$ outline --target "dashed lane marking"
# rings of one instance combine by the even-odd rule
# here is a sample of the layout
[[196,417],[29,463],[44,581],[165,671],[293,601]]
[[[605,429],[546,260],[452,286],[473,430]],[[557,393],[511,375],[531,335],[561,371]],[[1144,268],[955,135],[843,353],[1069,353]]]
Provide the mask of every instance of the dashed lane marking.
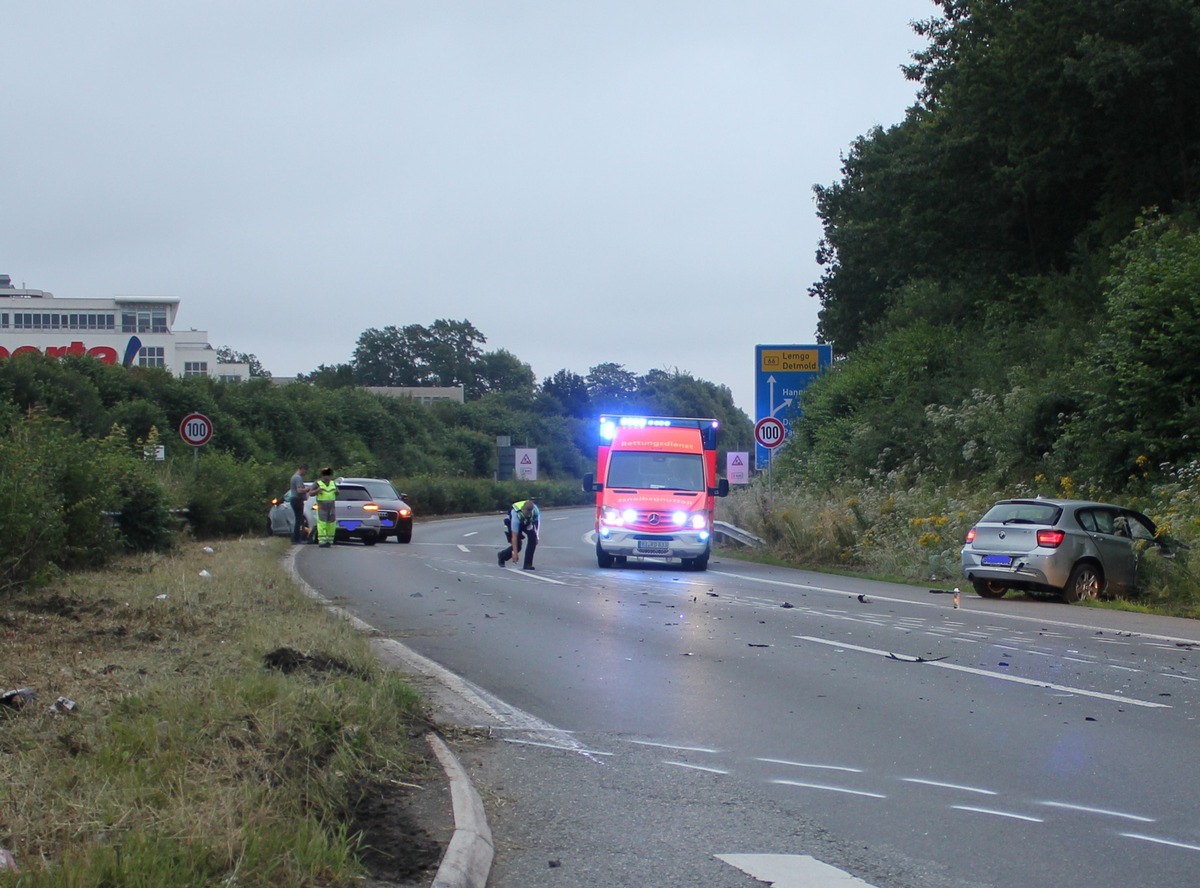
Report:
[[959,805],[953,805],[953,809],[967,812],[1018,820],[1035,823],[1044,823],[1043,819],[1028,815],[994,809],[971,806]]

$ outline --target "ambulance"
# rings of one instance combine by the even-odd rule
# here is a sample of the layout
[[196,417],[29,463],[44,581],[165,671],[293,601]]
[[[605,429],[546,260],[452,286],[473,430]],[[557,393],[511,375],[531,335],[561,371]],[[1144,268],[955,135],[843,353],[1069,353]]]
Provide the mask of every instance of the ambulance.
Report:
[[686,570],[706,570],[711,552],[716,497],[729,494],[728,479],[717,479],[717,435],[720,421],[712,419],[605,414],[599,417],[597,472],[583,476],[583,490],[596,493],[595,540],[597,563],[602,569],[626,563],[629,558],[678,559]]

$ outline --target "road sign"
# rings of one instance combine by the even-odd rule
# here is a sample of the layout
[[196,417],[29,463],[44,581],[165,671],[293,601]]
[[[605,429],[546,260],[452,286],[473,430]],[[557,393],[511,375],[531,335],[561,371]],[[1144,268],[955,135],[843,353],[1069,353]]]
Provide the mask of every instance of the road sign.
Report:
[[[832,361],[832,349],[830,345],[757,345],[755,375],[755,419],[772,417],[782,420],[785,430],[785,438],[790,433],[792,420],[800,415],[799,395],[818,375],[829,367]],[[769,457],[769,450],[760,443],[755,450],[755,465],[763,468]]]
[[204,446],[213,436],[213,425],[207,416],[199,413],[191,413],[183,418],[180,424],[179,433],[184,442],[195,447]]
[[757,422],[754,429],[755,440],[757,444],[768,449],[772,449],[779,446],[784,442],[786,435],[786,430],[783,422],[773,417],[766,417]]

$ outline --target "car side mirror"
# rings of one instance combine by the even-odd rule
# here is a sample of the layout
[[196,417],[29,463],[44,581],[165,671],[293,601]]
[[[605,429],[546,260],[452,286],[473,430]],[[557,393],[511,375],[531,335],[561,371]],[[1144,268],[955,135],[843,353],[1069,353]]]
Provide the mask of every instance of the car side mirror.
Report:
[[582,485],[582,489],[586,492],[598,492],[603,490],[603,484],[594,482],[594,476],[592,473],[588,473],[583,476]]
[[729,492],[729,482],[727,478],[718,479],[718,485],[714,488],[709,488],[709,494],[721,497],[726,497]]

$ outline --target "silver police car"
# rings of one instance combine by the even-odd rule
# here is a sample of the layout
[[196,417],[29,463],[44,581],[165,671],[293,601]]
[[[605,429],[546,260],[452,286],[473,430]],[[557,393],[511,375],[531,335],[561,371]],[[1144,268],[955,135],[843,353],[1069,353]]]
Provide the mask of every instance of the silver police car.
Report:
[[1010,589],[1059,594],[1066,603],[1138,592],[1138,560],[1148,545],[1156,544],[1156,526],[1142,513],[1116,505],[1078,500],[1036,498],[1003,500],[995,504],[968,533],[960,555],[963,574],[981,597],[1000,598]]

